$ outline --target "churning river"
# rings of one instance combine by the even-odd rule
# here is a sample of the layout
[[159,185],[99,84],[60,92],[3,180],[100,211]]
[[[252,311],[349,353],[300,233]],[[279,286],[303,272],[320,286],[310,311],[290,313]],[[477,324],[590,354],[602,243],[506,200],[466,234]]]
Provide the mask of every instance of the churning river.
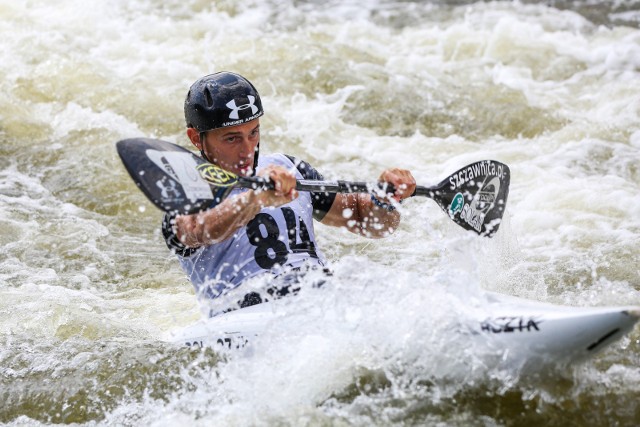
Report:
[[[281,425],[614,426],[640,424],[640,328],[587,362],[570,366],[551,365],[533,373],[484,360],[449,329],[487,290],[570,306],[640,305],[640,1],[457,1],[147,0],[0,0],[0,423],[19,426],[58,423],[98,425]],[[489,158],[509,164],[512,174],[506,217],[494,239],[481,238],[456,226],[432,200],[417,197],[402,204],[402,226],[390,238],[374,241],[316,224],[319,243],[336,274],[323,288],[299,294],[291,310],[307,314],[295,326],[274,324],[247,354],[226,355],[175,347],[165,341],[170,333],[201,318],[192,287],[160,237],[161,214],[134,185],[117,156],[115,142],[128,137],[153,137],[187,146],[182,108],[187,89],[198,77],[222,69],[244,74],[260,89],[266,113],[262,120],[262,152],[286,152],[311,163],[329,179],[373,181],[386,166],[410,168],[421,185],[432,185],[468,163]]]

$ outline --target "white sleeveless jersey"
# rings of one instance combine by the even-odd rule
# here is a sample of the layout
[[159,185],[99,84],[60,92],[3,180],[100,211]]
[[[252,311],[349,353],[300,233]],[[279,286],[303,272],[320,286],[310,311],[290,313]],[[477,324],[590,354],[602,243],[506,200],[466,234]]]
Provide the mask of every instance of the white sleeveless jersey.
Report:
[[[316,217],[323,216],[329,208],[335,196],[321,193],[300,192],[298,198],[288,204],[277,207],[265,207],[245,226],[240,228],[229,238],[222,242],[191,250],[175,247],[180,245],[173,235],[173,243],[169,239],[166,222],[163,232],[170,248],[177,251],[180,263],[196,289],[197,295],[215,298],[240,285],[243,281],[262,273],[269,272],[276,274],[288,268],[306,265],[325,266],[326,259],[317,247],[313,225],[314,211],[314,203]],[[260,156],[258,170],[270,165],[281,165],[295,172],[297,179],[322,179],[321,175],[303,161],[298,166],[287,156],[280,154]],[[229,197],[239,194],[247,189],[234,189]]]

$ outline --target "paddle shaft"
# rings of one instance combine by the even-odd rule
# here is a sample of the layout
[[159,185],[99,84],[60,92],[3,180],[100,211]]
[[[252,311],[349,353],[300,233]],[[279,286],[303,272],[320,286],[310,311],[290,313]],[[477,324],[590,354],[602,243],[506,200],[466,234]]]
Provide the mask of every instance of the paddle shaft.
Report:
[[[166,141],[143,138],[120,140],[116,145],[119,154],[127,170],[140,189],[158,208],[166,212],[189,214],[213,208],[230,194],[230,190],[235,187],[273,189],[273,183],[262,177],[239,177],[207,162],[190,151]],[[450,219],[460,226],[483,236],[491,237],[497,231],[505,210],[509,191],[510,171],[508,166],[495,160],[481,160],[463,167],[433,187],[418,186],[412,196],[424,196],[432,199],[447,213]],[[318,193],[375,193],[379,191],[388,194],[394,194],[393,186],[388,183],[375,183],[340,181],[335,182],[325,181],[299,180],[296,186],[298,191]]]
[[[378,189],[384,191],[389,194],[393,194],[395,190],[392,184],[388,183],[372,183],[340,180],[333,181],[298,180],[295,188],[299,191],[315,192],[338,193],[368,193]],[[239,177],[236,185],[243,188],[260,189],[274,189],[274,183],[263,178],[247,177]],[[417,186],[415,192],[410,196],[425,196],[433,199],[438,189],[433,187]]]

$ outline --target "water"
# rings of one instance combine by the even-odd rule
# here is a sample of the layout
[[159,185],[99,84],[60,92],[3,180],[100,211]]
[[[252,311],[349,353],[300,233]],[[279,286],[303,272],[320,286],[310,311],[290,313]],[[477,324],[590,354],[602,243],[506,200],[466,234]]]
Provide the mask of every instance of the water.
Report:
[[[640,422],[640,332],[636,331],[589,363],[528,374],[482,360],[449,330],[486,289],[544,301],[580,306],[640,304],[640,14],[638,1],[473,2],[469,1],[282,2],[126,1],[0,1],[0,366],[0,422],[15,425],[66,423],[111,425],[635,425]],[[487,157],[510,165],[512,180],[506,220],[496,238],[484,241],[456,227],[431,200],[411,200],[403,205],[403,224],[394,236],[373,242],[319,225],[320,244],[333,263],[336,279],[322,289],[303,292],[291,308],[291,319],[272,325],[249,356],[229,357],[174,348],[163,340],[171,330],[195,322],[200,314],[191,288],[159,235],[160,214],[137,190],[119,161],[113,144],[120,139],[144,135],[185,144],[182,101],[190,82],[216,70],[234,70],[249,77],[260,89],[265,109],[262,150],[283,151],[310,161],[330,179],[374,180],[389,165],[411,168],[420,184],[432,185],[463,165]]]

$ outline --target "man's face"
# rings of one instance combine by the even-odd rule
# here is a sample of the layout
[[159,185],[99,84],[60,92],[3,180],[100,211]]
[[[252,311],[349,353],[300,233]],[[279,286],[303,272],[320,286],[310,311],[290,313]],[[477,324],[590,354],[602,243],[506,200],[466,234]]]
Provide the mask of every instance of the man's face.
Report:
[[256,147],[260,141],[260,127],[259,118],[241,125],[228,127],[211,130],[206,133],[202,146],[205,154],[209,160],[224,169],[241,176],[248,176],[252,174]]

